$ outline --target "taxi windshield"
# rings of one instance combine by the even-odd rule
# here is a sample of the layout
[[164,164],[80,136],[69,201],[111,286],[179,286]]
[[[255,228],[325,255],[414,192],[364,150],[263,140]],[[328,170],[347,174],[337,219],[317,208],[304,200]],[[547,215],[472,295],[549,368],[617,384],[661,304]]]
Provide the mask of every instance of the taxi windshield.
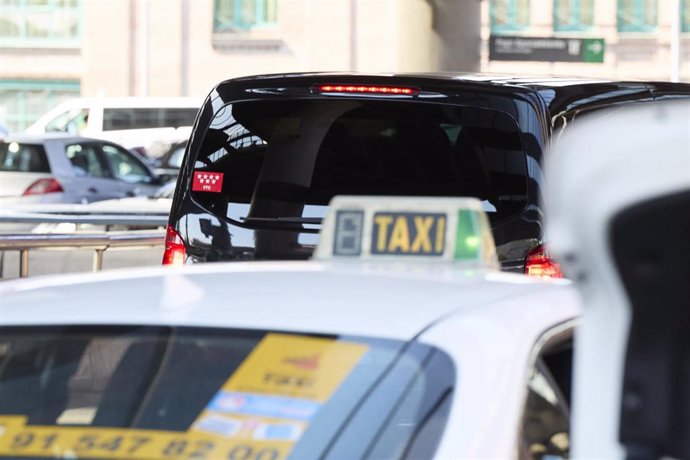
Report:
[[479,198],[494,222],[516,215],[525,209],[527,201],[527,162],[518,125],[508,114],[497,110],[423,102],[351,99],[347,98],[237,102],[218,109],[206,132],[200,150],[195,154],[193,196],[196,201],[219,218],[249,225],[272,222],[281,225],[317,230],[327,204],[335,195],[468,196]]
[[4,458],[24,457],[45,458],[219,458],[275,460],[286,458],[314,458],[330,455],[340,458],[427,457],[433,455],[447,418],[456,374],[449,356],[437,349],[423,344],[371,338],[190,327],[51,326],[47,327],[8,327],[0,329],[0,455]]

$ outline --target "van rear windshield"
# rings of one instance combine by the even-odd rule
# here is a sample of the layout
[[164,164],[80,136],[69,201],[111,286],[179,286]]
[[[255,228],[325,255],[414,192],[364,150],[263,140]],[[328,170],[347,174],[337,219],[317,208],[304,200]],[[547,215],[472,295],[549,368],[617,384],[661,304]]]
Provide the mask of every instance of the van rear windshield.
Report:
[[523,211],[527,200],[526,159],[518,126],[510,116],[500,111],[433,103],[348,99],[293,100],[241,102],[227,105],[216,112],[195,160],[195,177],[200,180],[217,179],[212,185],[196,181],[192,188],[194,199],[217,216],[248,221],[255,219],[323,217],[327,203],[336,195],[470,196],[480,198],[493,222]]
[[0,141],[0,171],[24,172],[41,173],[49,173],[50,169],[46,154],[43,146],[34,144],[26,144],[14,142],[5,143]]
[[286,458],[365,458],[397,458],[410,451],[410,458],[432,458],[447,418],[455,381],[455,368],[448,354],[431,346],[395,340],[347,336],[298,334],[259,330],[150,326],[70,326],[66,327],[0,327],[0,424],[3,428],[0,457],[128,459],[175,458],[205,458],[282,460]]

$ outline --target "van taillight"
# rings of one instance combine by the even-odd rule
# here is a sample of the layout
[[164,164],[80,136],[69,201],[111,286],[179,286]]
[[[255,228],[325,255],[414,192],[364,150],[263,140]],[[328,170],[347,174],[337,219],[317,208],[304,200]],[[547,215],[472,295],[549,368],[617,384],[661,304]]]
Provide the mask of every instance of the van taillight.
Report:
[[564,278],[559,265],[549,257],[548,253],[544,245],[539,245],[527,254],[525,266],[525,273],[529,275],[545,278]]
[[178,233],[169,225],[166,227],[165,248],[162,263],[164,265],[183,265],[186,257],[186,249],[182,239]]
[[23,193],[24,196],[31,195],[35,195],[60,192],[63,192],[64,190],[60,183],[56,179],[52,178],[43,178],[37,180],[30,185]]

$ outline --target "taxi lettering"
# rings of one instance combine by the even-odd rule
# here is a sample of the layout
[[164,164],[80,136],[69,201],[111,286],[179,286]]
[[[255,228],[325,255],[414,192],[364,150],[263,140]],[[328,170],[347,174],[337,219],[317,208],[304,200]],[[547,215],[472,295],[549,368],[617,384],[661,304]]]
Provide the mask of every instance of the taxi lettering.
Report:
[[374,218],[374,223],[371,254],[409,255],[424,255],[439,256],[443,254],[445,238],[446,215],[442,213],[375,213]]

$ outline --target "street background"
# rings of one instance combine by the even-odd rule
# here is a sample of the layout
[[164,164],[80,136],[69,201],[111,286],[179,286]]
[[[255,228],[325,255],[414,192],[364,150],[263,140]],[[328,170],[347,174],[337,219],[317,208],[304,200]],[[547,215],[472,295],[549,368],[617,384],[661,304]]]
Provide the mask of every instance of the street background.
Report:
[[[516,75],[562,75],[621,80],[688,80],[690,76],[690,0],[132,0],[0,0],[0,122],[11,131],[20,131],[60,101],[79,96],[205,96],[215,84],[225,79],[252,74],[316,71],[401,72],[449,71],[506,73]],[[543,49],[532,38],[550,38]],[[504,53],[489,46],[500,42]]]

